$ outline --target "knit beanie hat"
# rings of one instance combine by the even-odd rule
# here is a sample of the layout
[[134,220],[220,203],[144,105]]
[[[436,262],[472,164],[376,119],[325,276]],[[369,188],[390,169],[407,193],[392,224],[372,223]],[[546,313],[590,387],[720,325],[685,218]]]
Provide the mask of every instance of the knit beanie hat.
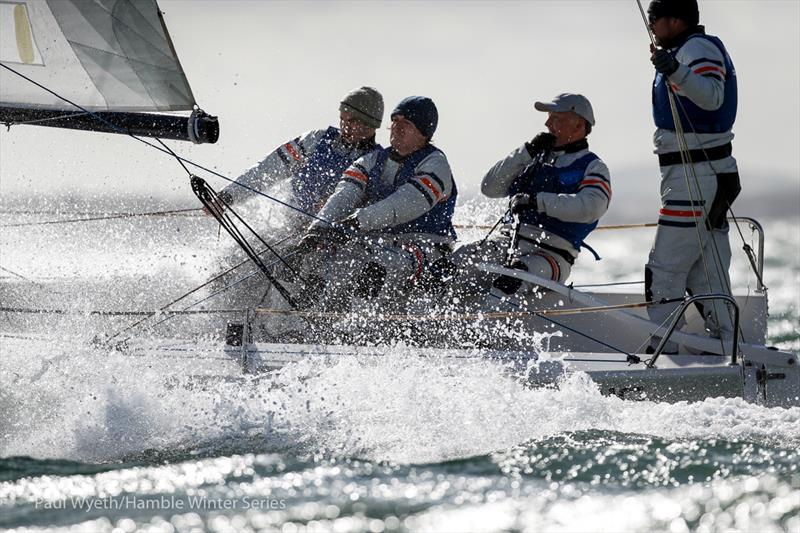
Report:
[[663,17],[672,17],[680,19],[687,23],[688,26],[693,27],[699,25],[699,12],[697,0],[652,0],[649,5],[648,10],[648,15],[651,21]]
[[339,112],[346,112],[351,114],[358,120],[368,126],[375,128],[380,127],[384,110],[384,104],[382,95],[374,88],[365,86],[355,89],[346,95],[340,104]]
[[414,124],[417,129],[428,139],[432,138],[438,124],[438,111],[434,103],[430,98],[421,96],[411,96],[402,100],[391,113],[392,118],[399,114]]

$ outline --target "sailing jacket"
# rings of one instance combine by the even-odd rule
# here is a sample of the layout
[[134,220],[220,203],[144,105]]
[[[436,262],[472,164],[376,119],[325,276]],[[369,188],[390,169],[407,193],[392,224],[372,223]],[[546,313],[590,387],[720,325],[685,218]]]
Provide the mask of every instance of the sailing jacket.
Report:
[[[259,163],[237,178],[237,183],[258,191],[264,191],[282,181],[288,180],[293,194],[292,203],[307,212],[316,213],[332,193],[344,170],[358,158],[380,147],[373,139],[355,145],[342,141],[340,129],[333,127],[323,130],[314,130],[303,134],[277,148]],[[229,196],[231,203],[236,204],[257,194],[247,188],[231,183],[221,191]]]
[[457,190],[448,161],[442,151],[429,144],[419,150],[402,158],[393,153],[391,149],[376,150],[359,159],[345,171],[335,191],[318,215],[325,220],[334,221],[344,218],[360,206],[356,213],[362,231],[398,234],[405,233],[419,233],[440,242],[452,242],[455,238],[455,232],[452,226],[452,218],[457,195]]
[[482,182],[482,193],[491,198],[507,197],[521,192],[536,193],[536,210],[528,210],[522,214],[520,232],[524,238],[563,250],[576,257],[583,240],[596,226],[599,219],[608,209],[612,193],[608,168],[600,158],[588,150],[588,144],[585,139],[557,149],[548,160],[534,173],[533,160],[524,145],[499,162],[487,173]]
[[[689,149],[709,148],[725,145],[733,139],[731,129],[734,123],[738,104],[736,74],[732,61],[720,39],[706,34],[702,25],[688,32],[683,40],[669,51],[679,63],[678,68],[668,79],[677,97],[677,107]],[[667,78],[657,72],[654,79],[652,94],[654,119],[657,129],[654,137],[655,153],[660,154],[679,152],[679,148],[667,92]]]

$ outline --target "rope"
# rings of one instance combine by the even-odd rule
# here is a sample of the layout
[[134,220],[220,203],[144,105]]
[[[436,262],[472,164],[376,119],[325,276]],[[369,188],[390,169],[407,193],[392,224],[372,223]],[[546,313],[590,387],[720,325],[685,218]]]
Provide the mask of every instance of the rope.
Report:
[[[57,309],[23,308],[24,307],[0,307],[0,312],[6,313],[27,314],[44,314],[67,315],[98,316],[144,316],[149,317],[161,314],[165,312],[164,310],[148,311],[143,311],[125,310],[121,311],[107,310],[79,310]],[[238,309],[223,309],[221,310],[185,310],[167,311],[168,314],[181,315],[218,314],[240,313],[245,311]]]
[[1,270],[10,274],[23,280],[34,284],[38,284],[38,283],[22,275],[4,267],[0,266],[0,270]]
[[184,216],[185,213],[201,211],[197,208],[188,208],[185,209],[162,211],[142,213],[127,213],[111,214],[104,216],[99,216],[75,219],[59,220],[53,220],[37,222],[20,223],[6,224],[0,225],[0,228],[5,228],[48,225],[107,220],[155,216]]
[[[629,361],[633,361],[639,357],[620,348],[595,338],[590,335],[575,329],[541,314],[541,312],[529,311],[527,313],[541,318],[557,326],[582,336],[603,346],[622,354],[626,355]],[[506,298],[504,298],[490,292],[489,295],[516,308],[522,308],[521,305]]]

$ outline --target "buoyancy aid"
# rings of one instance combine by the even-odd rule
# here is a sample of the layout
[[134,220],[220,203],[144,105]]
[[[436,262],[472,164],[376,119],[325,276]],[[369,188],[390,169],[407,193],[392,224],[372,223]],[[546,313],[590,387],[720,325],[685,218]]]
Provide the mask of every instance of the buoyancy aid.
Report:
[[[589,164],[599,158],[594,153],[589,152],[565,167],[557,167],[551,162],[546,162],[540,166],[532,163],[514,180],[509,191],[511,196],[520,193],[537,193],[544,192],[560,194],[576,194]],[[566,222],[539,212],[533,208],[520,213],[520,223],[539,227],[568,241],[578,251],[582,245],[586,247],[583,241],[598,224],[597,220],[590,223]]]
[[[401,162],[400,167],[391,182],[386,182],[380,178],[391,151],[389,148],[383,149],[379,153],[375,164],[368,174],[368,180],[366,188],[367,206],[376,203],[384,199],[396,191],[415,176],[414,172],[419,163],[431,154],[441,150],[430,144],[409,155]],[[413,233],[427,233],[455,239],[456,235],[452,223],[452,219],[457,197],[457,187],[453,181],[452,191],[449,197],[436,203],[428,212],[413,220],[384,229],[385,232],[394,234]]]
[[[724,84],[724,99],[720,108],[712,111],[702,109],[685,96],[676,95],[679,101],[678,111],[682,127],[686,132],[707,133],[721,133],[731,130],[735,121],[737,110],[738,91],[735,68],[729,55],[720,39],[714,36],[706,35],[700,28],[698,33],[690,34],[683,43],[668,52],[674,57],[683,46],[691,39],[697,38],[707,40],[713,44],[719,49],[723,56],[725,73]],[[653,115],[656,126],[665,130],[675,131],[675,126],[669,102],[667,77],[657,72],[654,79],[652,93]],[[697,62],[713,62],[708,59],[704,59]],[[694,64],[688,64],[688,68],[692,68]]]
[[[340,129],[330,126],[318,143],[314,152],[302,167],[296,171],[294,178],[291,182],[292,189],[297,206],[303,210],[315,213],[320,209],[327,199],[333,192],[343,173],[357,158],[365,154],[363,150],[351,150],[346,153],[338,153],[334,148],[334,144],[341,136]],[[374,149],[380,149],[381,145],[375,144]]]

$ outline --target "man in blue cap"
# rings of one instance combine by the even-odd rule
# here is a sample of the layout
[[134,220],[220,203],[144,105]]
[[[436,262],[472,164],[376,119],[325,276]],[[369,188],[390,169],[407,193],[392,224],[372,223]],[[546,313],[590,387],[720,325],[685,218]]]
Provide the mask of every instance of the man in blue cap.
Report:
[[[532,273],[554,281],[565,282],[587,235],[595,228],[600,217],[607,211],[611,197],[611,186],[608,168],[599,157],[589,150],[586,138],[595,124],[593,109],[588,99],[581,94],[561,93],[550,102],[535,102],[535,109],[549,114],[545,125],[549,131],[540,133],[493,166],[482,180],[482,193],[491,198],[510,197],[510,211],[518,220],[517,229],[505,228],[505,236],[467,245],[456,251],[453,258],[460,270],[455,287],[468,292],[480,293],[489,288],[490,279],[476,267],[476,263],[498,263]],[[506,294],[516,293],[523,284],[515,278],[503,276],[494,281],[494,286]]]
[[446,155],[430,142],[438,124],[438,109],[429,97],[411,96],[402,100],[391,113],[390,148],[374,151],[359,159],[345,171],[335,191],[319,212],[319,217],[334,225],[317,221],[312,224],[300,248],[329,246],[333,242],[358,233],[372,238],[381,245],[375,246],[363,269],[354,273],[364,295],[375,295],[383,283],[391,280],[407,287],[419,281],[429,263],[450,252],[455,236],[452,219],[458,191]]
[[[731,254],[728,232],[727,211],[741,190],[736,159],[732,155],[733,126],[737,110],[737,90],[736,73],[731,59],[719,38],[706,34],[703,26],[699,25],[699,12],[696,0],[653,0],[648,7],[649,23],[658,48],[650,46],[651,59],[656,71],[652,90],[653,112],[656,129],[654,141],[661,172],[661,205],[656,236],[645,270],[645,293],[648,301],[679,298],[685,294],[730,293],[729,269]],[[727,306],[719,301],[701,305],[706,327],[712,336],[726,339],[732,337],[732,322]],[[647,310],[652,321],[662,323],[669,319],[679,303],[652,305]],[[670,341],[665,347],[665,352],[677,352],[678,345]],[[675,124],[670,98],[674,101],[679,124]],[[649,350],[654,349],[659,340],[653,337]],[[688,150],[681,152],[682,140]]]

